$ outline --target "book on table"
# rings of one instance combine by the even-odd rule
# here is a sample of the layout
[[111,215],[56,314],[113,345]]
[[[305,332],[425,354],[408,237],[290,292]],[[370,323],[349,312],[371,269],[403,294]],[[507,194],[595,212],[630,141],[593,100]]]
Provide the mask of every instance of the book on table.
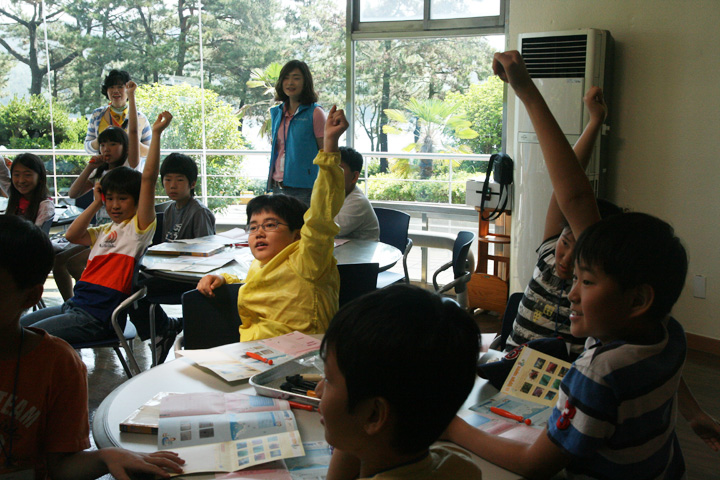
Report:
[[225,245],[218,243],[194,243],[190,244],[178,242],[165,242],[160,244],[152,246],[148,250],[149,253],[166,255],[182,255],[205,256],[210,256],[219,252],[225,248]]
[[[571,367],[570,363],[530,348],[524,347],[515,362],[499,393],[486,400],[471,407],[472,413],[462,416],[466,421],[477,428],[496,435],[531,443],[541,434],[541,428],[545,426],[557,401],[561,382]],[[522,421],[510,419],[492,412],[491,407],[497,408],[503,411],[530,421],[531,427]]]

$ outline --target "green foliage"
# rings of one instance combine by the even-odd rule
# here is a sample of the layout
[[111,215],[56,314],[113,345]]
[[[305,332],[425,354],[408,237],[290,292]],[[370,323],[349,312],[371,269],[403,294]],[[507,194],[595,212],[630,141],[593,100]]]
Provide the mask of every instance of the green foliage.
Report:
[[[398,178],[391,173],[379,173],[369,179],[367,195],[370,200],[398,201],[441,203],[448,203],[448,182],[437,180],[410,181],[402,178]],[[452,185],[452,204],[465,204],[465,180],[453,180]]]
[[[0,143],[11,148],[52,148],[51,136],[50,105],[42,96],[36,95],[28,99],[16,97],[5,106],[0,106]],[[55,138],[58,143],[68,140],[77,139],[76,129],[73,124],[63,106],[53,101],[54,126]]]
[[[202,114],[202,102],[203,90],[186,84],[171,86],[153,84],[139,87],[136,94],[138,109],[144,113],[152,125],[160,112],[167,110],[173,114],[172,124],[162,135],[162,149],[203,149],[202,134],[203,129]],[[232,106],[220,99],[217,93],[205,89],[204,96],[206,149],[246,149],[248,146],[239,129],[240,123]],[[209,177],[207,182],[208,186],[208,195],[219,195],[236,196],[249,187],[247,183],[238,178],[238,173],[241,169],[243,158],[236,156],[207,156],[207,175],[224,175],[228,177]],[[215,211],[235,202],[233,200],[211,199],[208,206]],[[195,193],[200,193],[199,181]],[[200,165],[200,158],[195,157],[196,162]]]
[[478,134],[472,138],[459,137],[458,144],[468,146],[474,154],[490,154],[498,152],[501,147],[502,131],[503,97],[503,82],[497,77],[491,77],[481,83],[471,85],[464,93],[450,92],[446,95],[446,102],[456,106],[464,111],[473,128]]

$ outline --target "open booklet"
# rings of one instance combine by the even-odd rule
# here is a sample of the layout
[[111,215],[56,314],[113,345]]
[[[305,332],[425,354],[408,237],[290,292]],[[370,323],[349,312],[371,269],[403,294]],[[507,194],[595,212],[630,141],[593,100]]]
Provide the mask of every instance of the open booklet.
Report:
[[[540,433],[540,428],[545,426],[556,403],[561,382],[571,367],[571,363],[564,361],[524,346],[498,394],[474,406],[470,410],[476,413],[462,416],[468,423],[482,430],[501,436],[532,443]],[[513,420],[493,412],[490,408],[498,408],[503,412],[530,420],[531,425],[539,428],[533,428],[517,420]]]
[[[250,342],[236,343],[210,349],[198,350],[178,350],[175,355],[193,360],[198,366],[208,369],[228,382],[239,381],[268,370],[274,366],[284,363],[311,351],[319,349],[321,341],[313,337],[297,332],[293,332],[282,336]],[[246,356],[248,352],[253,353],[273,362],[272,365]]]
[[304,456],[305,454],[295,418],[287,401],[235,393],[204,392],[184,394],[169,394],[161,399],[158,429],[158,449],[176,451],[186,462],[183,467],[184,473],[215,472],[230,472],[280,459]]

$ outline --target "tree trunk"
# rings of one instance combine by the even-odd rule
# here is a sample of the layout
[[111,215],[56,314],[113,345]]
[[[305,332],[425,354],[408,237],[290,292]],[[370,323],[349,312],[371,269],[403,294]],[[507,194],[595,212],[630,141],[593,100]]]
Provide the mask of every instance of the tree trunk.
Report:
[[[385,113],[385,109],[388,109],[390,104],[390,77],[389,68],[385,68],[383,71],[382,80],[382,89],[380,113],[380,119],[378,131],[378,151],[388,152],[388,141],[387,134],[383,130],[383,126],[388,123],[388,119]],[[388,160],[386,156],[380,159],[380,173],[386,173],[389,169]],[[384,43],[385,51],[384,57],[387,58],[391,48],[391,41],[387,39]]]

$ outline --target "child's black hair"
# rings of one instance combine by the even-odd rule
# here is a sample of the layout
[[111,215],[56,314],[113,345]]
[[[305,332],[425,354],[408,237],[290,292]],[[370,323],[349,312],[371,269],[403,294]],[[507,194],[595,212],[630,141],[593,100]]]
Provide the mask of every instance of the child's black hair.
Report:
[[127,71],[112,69],[105,78],[101,87],[102,95],[109,99],[107,91],[110,88],[117,85],[122,85],[124,86],[132,79]]
[[308,105],[317,102],[318,96],[314,89],[313,79],[309,67],[305,62],[298,60],[291,60],[283,66],[275,86],[275,100],[285,102],[289,98],[285,93],[282,85],[283,81],[293,70],[298,69],[301,71],[303,78],[303,87],[299,97],[300,104]]
[[[163,161],[160,170],[161,181],[164,180],[165,175],[170,174],[180,174],[185,176],[190,184],[196,183],[198,172],[197,164],[190,156],[175,152],[167,156]],[[191,190],[191,196],[195,195],[194,186]]]
[[30,203],[23,215],[26,219],[35,222],[41,202],[49,197],[49,192],[47,186],[45,166],[42,161],[38,156],[31,153],[26,153],[16,156],[11,167],[11,178],[8,202],[5,213],[14,215],[17,211],[22,194],[16,188],[12,180],[12,173],[17,165],[21,165],[35,172],[38,176],[37,185],[31,193],[29,200]]
[[53,265],[54,259],[54,251],[49,237],[38,227],[28,220],[14,215],[1,215],[0,220],[0,268],[7,271],[19,288],[26,289],[44,283]]
[[108,142],[120,143],[122,146],[122,156],[116,161],[110,164],[104,162],[96,171],[96,178],[100,177],[104,171],[115,168],[122,165],[127,161],[129,140],[128,134],[121,127],[110,126],[101,132],[98,137],[98,145]]
[[361,172],[363,167],[363,158],[361,154],[351,147],[338,147],[341,155],[341,161],[347,164],[350,168],[352,172]]
[[574,252],[574,261],[584,265],[601,268],[604,273],[612,278],[625,290],[644,284],[651,286],[654,291],[654,301],[648,312],[654,318],[661,319],[669,313],[682,292],[688,268],[688,262],[686,250],[670,225],[659,218],[643,213],[627,213],[612,216],[587,228],[577,240]]
[[397,285],[378,290],[354,300],[341,308],[331,322],[323,339],[320,351],[322,358],[327,358],[328,351],[334,352],[339,370],[344,377],[347,388],[348,408],[350,414],[361,401],[375,397],[382,397],[389,403],[394,419],[393,448],[399,453],[409,454],[427,449],[444,431],[473,388],[479,351],[479,330],[474,320],[452,300],[411,285]]
[[289,230],[293,231],[302,228],[304,221],[304,215],[308,208],[302,201],[292,196],[279,194],[281,195],[261,195],[254,198],[248,203],[246,209],[248,226],[254,213],[264,212],[272,212],[277,215],[279,219],[287,223]]
[[106,195],[111,193],[116,194],[126,194],[132,196],[135,202],[136,206],[139,202],[139,198],[142,179],[141,173],[129,167],[121,166],[111,170],[100,180],[101,184],[102,193]]

